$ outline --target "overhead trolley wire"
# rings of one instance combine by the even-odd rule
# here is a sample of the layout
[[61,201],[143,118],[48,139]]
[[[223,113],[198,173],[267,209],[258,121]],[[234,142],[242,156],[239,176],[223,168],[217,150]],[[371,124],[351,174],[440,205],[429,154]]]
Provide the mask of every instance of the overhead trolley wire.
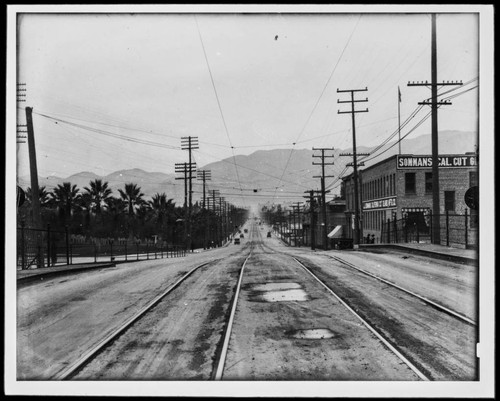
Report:
[[293,147],[290,151],[290,153],[281,176],[280,181],[284,175],[287,169],[293,153],[295,146],[297,142],[303,134],[308,124],[327,88],[329,83],[339,64],[345,52],[360,21],[362,14],[359,14],[358,20],[351,33],[336,63],[319,96],[304,125],[296,139],[293,143]]
[[[194,17],[200,41],[202,46],[203,52],[209,73],[212,85],[222,120],[227,138],[229,143],[231,147],[235,168],[235,170],[239,184],[241,189],[241,183],[239,175],[238,168],[236,163],[234,149],[229,133],[226,122],[217,91],[213,76],[208,58],[206,52],[203,40],[196,15]],[[242,195],[243,202],[246,203],[244,196]]]

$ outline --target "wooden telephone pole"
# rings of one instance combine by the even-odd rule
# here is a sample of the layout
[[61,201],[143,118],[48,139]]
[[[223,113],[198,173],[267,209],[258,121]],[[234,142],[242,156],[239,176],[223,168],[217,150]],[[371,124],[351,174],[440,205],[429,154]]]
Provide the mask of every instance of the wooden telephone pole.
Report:
[[337,103],[351,103],[351,111],[338,111],[338,114],[345,114],[347,113],[352,114],[352,122],[353,144],[353,156],[354,178],[354,216],[354,246],[356,249],[359,245],[360,240],[359,235],[359,217],[360,219],[359,201],[358,178],[356,144],[355,117],[355,113],[368,112],[368,109],[362,110],[355,110],[355,103],[360,102],[367,102],[369,99],[355,100],[354,97],[355,92],[367,91],[367,88],[363,89],[359,89],[341,90],[337,89],[337,93],[342,93],[351,92],[351,100],[347,101],[342,101],[338,100]]
[[437,83],[437,54],[436,31],[436,14],[432,14],[431,25],[431,83],[426,82],[408,82],[408,86],[424,86],[431,87],[431,100],[417,103],[431,106],[431,124],[432,156],[432,190],[433,200],[432,223],[432,244],[440,244],[440,199],[439,176],[439,161],[438,138],[438,117],[437,110],[439,105],[451,105],[450,101],[438,101],[437,96],[438,86],[462,85],[462,82],[449,82],[451,81]]
[[204,249],[207,249],[208,234],[209,222],[209,214],[207,213],[206,192],[206,182],[207,180],[211,180],[211,171],[209,170],[198,170],[197,175],[198,179],[201,179],[203,182],[203,201],[202,208],[203,208],[206,215],[206,224],[204,236]]
[[[41,214],[39,195],[39,188],[37,167],[36,151],[32,116],[32,107],[25,107],[26,117],[27,133],[30,167],[31,189],[33,220],[33,227],[38,230],[42,229]],[[42,248],[42,239],[39,231],[37,231],[37,268],[44,268],[44,260]]]
[[321,151],[321,155],[313,155],[313,157],[320,158],[322,162],[318,163],[312,162],[313,165],[322,165],[322,172],[321,176],[313,176],[313,178],[320,178],[321,180],[322,217],[323,226],[322,227],[323,247],[324,251],[328,249],[327,230],[327,226],[326,197],[326,193],[331,192],[325,190],[325,178],[332,177],[335,176],[325,176],[325,165],[331,165],[335,164],[332,162],[328,163],[324,161],[327,158],[333,158],[335,155],[325,155],[325,151],[333,151],[335,148],[313,148],[313,152],[317,150]]

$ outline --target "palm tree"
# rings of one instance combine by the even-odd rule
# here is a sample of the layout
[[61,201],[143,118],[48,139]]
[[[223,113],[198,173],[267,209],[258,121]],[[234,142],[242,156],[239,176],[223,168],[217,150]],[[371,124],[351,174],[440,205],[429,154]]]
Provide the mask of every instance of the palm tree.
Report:
[[129,232],[130,236],[135,235],[135,215],[136,209],[146,204],[145,200],[143,198],[144,194],[141,191],[140,187],[137,186],[137,184],[130,183],[125,185],[124,190],[119,189],[119,191],[121,198],[126,204],[127,212],[129,219],[129,223],[132,228]]
[[[47,191],[45,186],[41,186],[43,187],[39,187],[39,199],[40,207],[46,207],[50,206],[50,199],[49,192]],[[26,199],[29,204],[33,203],[32,202],[32,192],[30,187],[28,187],[26,193]]]
[[56,187],[54,189],[51,195],[52,201],[59,211],[59,214],[63,223],[71,219],[71,217],[74,211],[78,206],[78,201],[81,194],[78,194],[79,190],[76,185],[72,185],[68,182],[64,182],[62,185],[60,184]]
[[84,189],[90,196],[92,200],[92,209],[97,216],[101,215],[102,207],[106,206],[107,200],[111,195],[112,191],[108,187],[108,182],[104,182],[100,179],[96,179],[89,182],[90,187],[84,187]]
[[175,207],[175,204],[172,199],[167,199],[167,195],[164,193],[160,194],[156,193],[149,202],[154,219],[155,217],[155,222],[160,231],[163,231],[163,227],[167,222],[168,217],[172,214]]
[[119,191],[121,198],[127,205],[128,216],[133,216],[135,213],[136,208],[137,208],[144,204],[145,202],[143,198],[144,194],[141,192],[141,188],[137,186],[137,184],[130,183],[125,185],[124,190],[119,189]]
[[107,199],[106,204],[107,202],[106,214],[109,218],[111,225],[111,231],[114,236],[123,234],[122,230],[119,227],[123,214],[126,208],[125,202],[120,198],[116,198],[111,196]]

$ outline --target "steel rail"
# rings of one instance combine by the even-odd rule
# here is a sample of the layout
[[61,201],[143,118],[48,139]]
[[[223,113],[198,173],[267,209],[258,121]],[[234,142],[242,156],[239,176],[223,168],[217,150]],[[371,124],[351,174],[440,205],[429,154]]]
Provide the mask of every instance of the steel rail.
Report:
[[376,275],[372,273],[366,271],[336,256],[327,255],[328,257],[337,261],[362,273],[372,277],[415,297],[437,309],[455,317],[456,318],[474,326],[477,326],[477,322],[463,315],[448,308],[420,295],[402,287],[394,283]]
[[376,330],[365,320],[357,313],[343,300],[330,288],[305,266],[304,264],[294,257],[292,257],[297,263],[317,281],[329,292],[346,308],[355,316],[361,321],[363,325],[369,329],[385,346],[390,350],[413,371],[418,377],[424,381],[429,381],[431,380],[414,365],[399,351],[391,344]]
[[120,335],[131,326],[151,309],[167,295],[176,288],[195,271],[204,266],[214,263],[214,261],[210,261],[197,266],[192,269],[167,289],[152,300],[138,312],[127,320],[120,326],[101,340],[89,350],[85,352],[82,356],[68,366],[54,377],[55,380],[68,380],[87,363]]
[[229,344],[230,337],[234,320],[235,313],[240,290],[245,267],[248,260],[252,254],[254,248],[252,248],[249,254],[246,258],[244,262],[240,271],[239,278],[237,286],[235,293],[230,316],[227,327],[224,334],[224,339],[221,353],[217,367],[215,375],[214,380],[222,380],[223,372]]

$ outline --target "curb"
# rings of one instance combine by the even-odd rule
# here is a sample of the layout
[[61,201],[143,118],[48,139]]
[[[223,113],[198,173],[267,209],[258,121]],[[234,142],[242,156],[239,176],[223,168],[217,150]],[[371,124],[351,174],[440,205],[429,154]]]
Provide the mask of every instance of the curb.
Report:
[[52,278],[58,276],[62,276],[72,274],[76,272],[81,272],[87,270],[102,268],[115,267],[117,263],[105,263],[93,265],[87,265],[81,266],[73,265],[72,264],[73,268],[57,270],[40,272],[41,273],[35,272],[26,276],[17,277],[17,284],[25,284],[43,280],[45,278]]
[[413,254],[431,257],[437,259],[445,260],[474,266],[480,265],[478,259],[469,258],[469,257],[447,254],[429,250],[418,249],[402,246],[395,244],[386,244],[368,245],[368,246],[361,244],[359,248],[369,252],[371,247],[372,248],[382,249],[385,248],[393,249],[398,251],[402,251]]

